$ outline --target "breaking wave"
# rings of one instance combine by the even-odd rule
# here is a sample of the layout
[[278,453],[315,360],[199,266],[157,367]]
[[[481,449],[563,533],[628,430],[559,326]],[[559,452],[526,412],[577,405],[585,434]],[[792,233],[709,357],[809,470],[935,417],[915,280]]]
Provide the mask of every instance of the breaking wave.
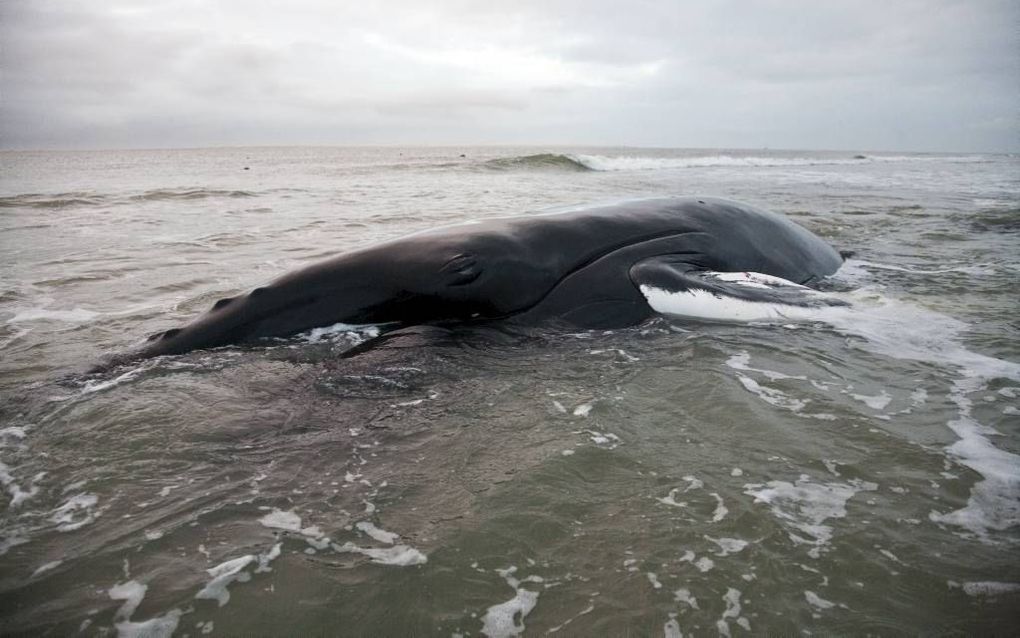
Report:
[[111,205],[138,202],[194,200],[217,198],[249,198],[259,196],[255,192],[240,190],[189,188],[151,190],[129,195],[116,195],[91,192],[70,192],[50,194],[32,193],[0,197],[0,208],[60,209],[74,207],[85,207]]
[[100,205],[106,201],[106,197],[94,193],[82,192],[67,192],[54,194],[44,194],[32,193],[19,195],[0,197],[0,208],[22,208],[55,209],[77,206],[87,206]]
[[537,154],[504,158],[489,160],[484,163],[484,167],[496,170],[555,170],[578,171],[601,170],[588,165],[578,156],[569,154],[547,153]]
[[484,163],[485,168],[497,170],[555,170],[608,172],[613,171],[646,171],[693,168],[728,167],[794,167],[844,165],[861,165],[878,163],[925,162],[935,161],[957,163],[977,163],[991,161],[984,157],[976,156],[877,155],[849,154],[845,156],[795,156],[720,154],[677,157],[643,155],[627,156],[611,156],[594,154],[542,153],[489,160]]

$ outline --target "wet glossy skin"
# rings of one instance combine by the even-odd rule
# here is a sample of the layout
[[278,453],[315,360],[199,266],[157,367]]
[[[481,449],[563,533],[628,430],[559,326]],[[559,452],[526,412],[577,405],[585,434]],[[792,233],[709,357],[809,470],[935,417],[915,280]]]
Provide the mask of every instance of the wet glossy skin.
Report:
[[145,357],[179,353],[267,337],[281,337],[336,323],[386,323],[398,326],[509,319],[528,324],[555,322],[581,327],[621,327],[637,323],[654,314],[637,288],[635,276],[657,269],[635,268],[637,264],[666,263],[687,271],[755,271],[800,283],[810,283],[836,271],[843,260],[837,252],[817,236],[779,215],[732,202],[715,199],[673,198],[644,200],[565,213],[501,219],[428,231],[347,254],[297,270],[245,295],[221,300],[207,313],[182,328],[155,335],[137,354]]

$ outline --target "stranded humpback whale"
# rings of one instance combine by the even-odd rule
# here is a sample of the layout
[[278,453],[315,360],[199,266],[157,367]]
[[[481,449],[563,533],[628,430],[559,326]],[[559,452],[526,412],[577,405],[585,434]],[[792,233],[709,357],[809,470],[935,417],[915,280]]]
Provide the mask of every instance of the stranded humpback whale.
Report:
[[134,356],[147,357],[172,354],[271,337],[281,337],[332,324],[387,324],[388,328],[504,320],[529,325],[551,323],[584,328],[610,328],[634,325],[654,315],[666,296],[688,294],[711,298],[799,306],[838,303],[822,299],[805,287],[835,272],[843,262],[841,255],[818,236],[778,214],[722,199],[666,198],[643,200],[560,213],[498,219],[427,231],[348,253],[295,271],[247,294],[217,301],[211,310],[188,325],[155,335]]

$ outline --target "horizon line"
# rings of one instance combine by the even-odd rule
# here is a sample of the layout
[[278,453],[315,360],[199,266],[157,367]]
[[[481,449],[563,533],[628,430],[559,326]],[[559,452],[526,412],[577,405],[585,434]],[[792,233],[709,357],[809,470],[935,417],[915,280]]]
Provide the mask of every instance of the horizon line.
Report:
[[390,149],[400,148],[445,149],[486,148],[496,149],[505,148],[608,149],[710,151],[729,151],[748,152],[752,151],[783,152],[906,153],[922,155],[947,154],[960,155],[1016,155],[1020,150],[985,151],[836,148],[778,147],[666,146],[624,144],[617,145],[595,144],[533,143],[514,144],[510,143],[364,143],[359,144],[315,143],[281,143],[277,144],[214,144],[202,146],[122,146],[73,148],[69,147],[28,147],[0,148],[0,153],[66,152],[71,153],[107,152],[118,151],[128,152],[222,150],[302,148],[367,148]]

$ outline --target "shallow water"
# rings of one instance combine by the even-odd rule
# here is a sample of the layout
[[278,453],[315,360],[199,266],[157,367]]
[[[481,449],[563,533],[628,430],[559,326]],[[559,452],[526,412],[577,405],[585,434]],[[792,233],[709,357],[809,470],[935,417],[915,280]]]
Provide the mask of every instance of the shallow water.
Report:
[[[836,633],[1012,633],[1020,606],[1020,357],[1016,293],[1020,262],[1020,160],[1013,157],[706,150],[449,148],[269,149],[0,154],[0,394],[0,629],[5,633],[157,634],[536,635]],[[443,224],[667,194],[719,195],[778,210],[855,255],[825,287],[854,305],[766,324],[712,323],[663,317],[632,329],[571,334],[482,328],[416,336],[349,360],[337,355],[372,333],[338,329],[284,341],[163,358],[89,377],[91,364],[204,311],[214,300],[255,287],[298,265],[355,247]]]

